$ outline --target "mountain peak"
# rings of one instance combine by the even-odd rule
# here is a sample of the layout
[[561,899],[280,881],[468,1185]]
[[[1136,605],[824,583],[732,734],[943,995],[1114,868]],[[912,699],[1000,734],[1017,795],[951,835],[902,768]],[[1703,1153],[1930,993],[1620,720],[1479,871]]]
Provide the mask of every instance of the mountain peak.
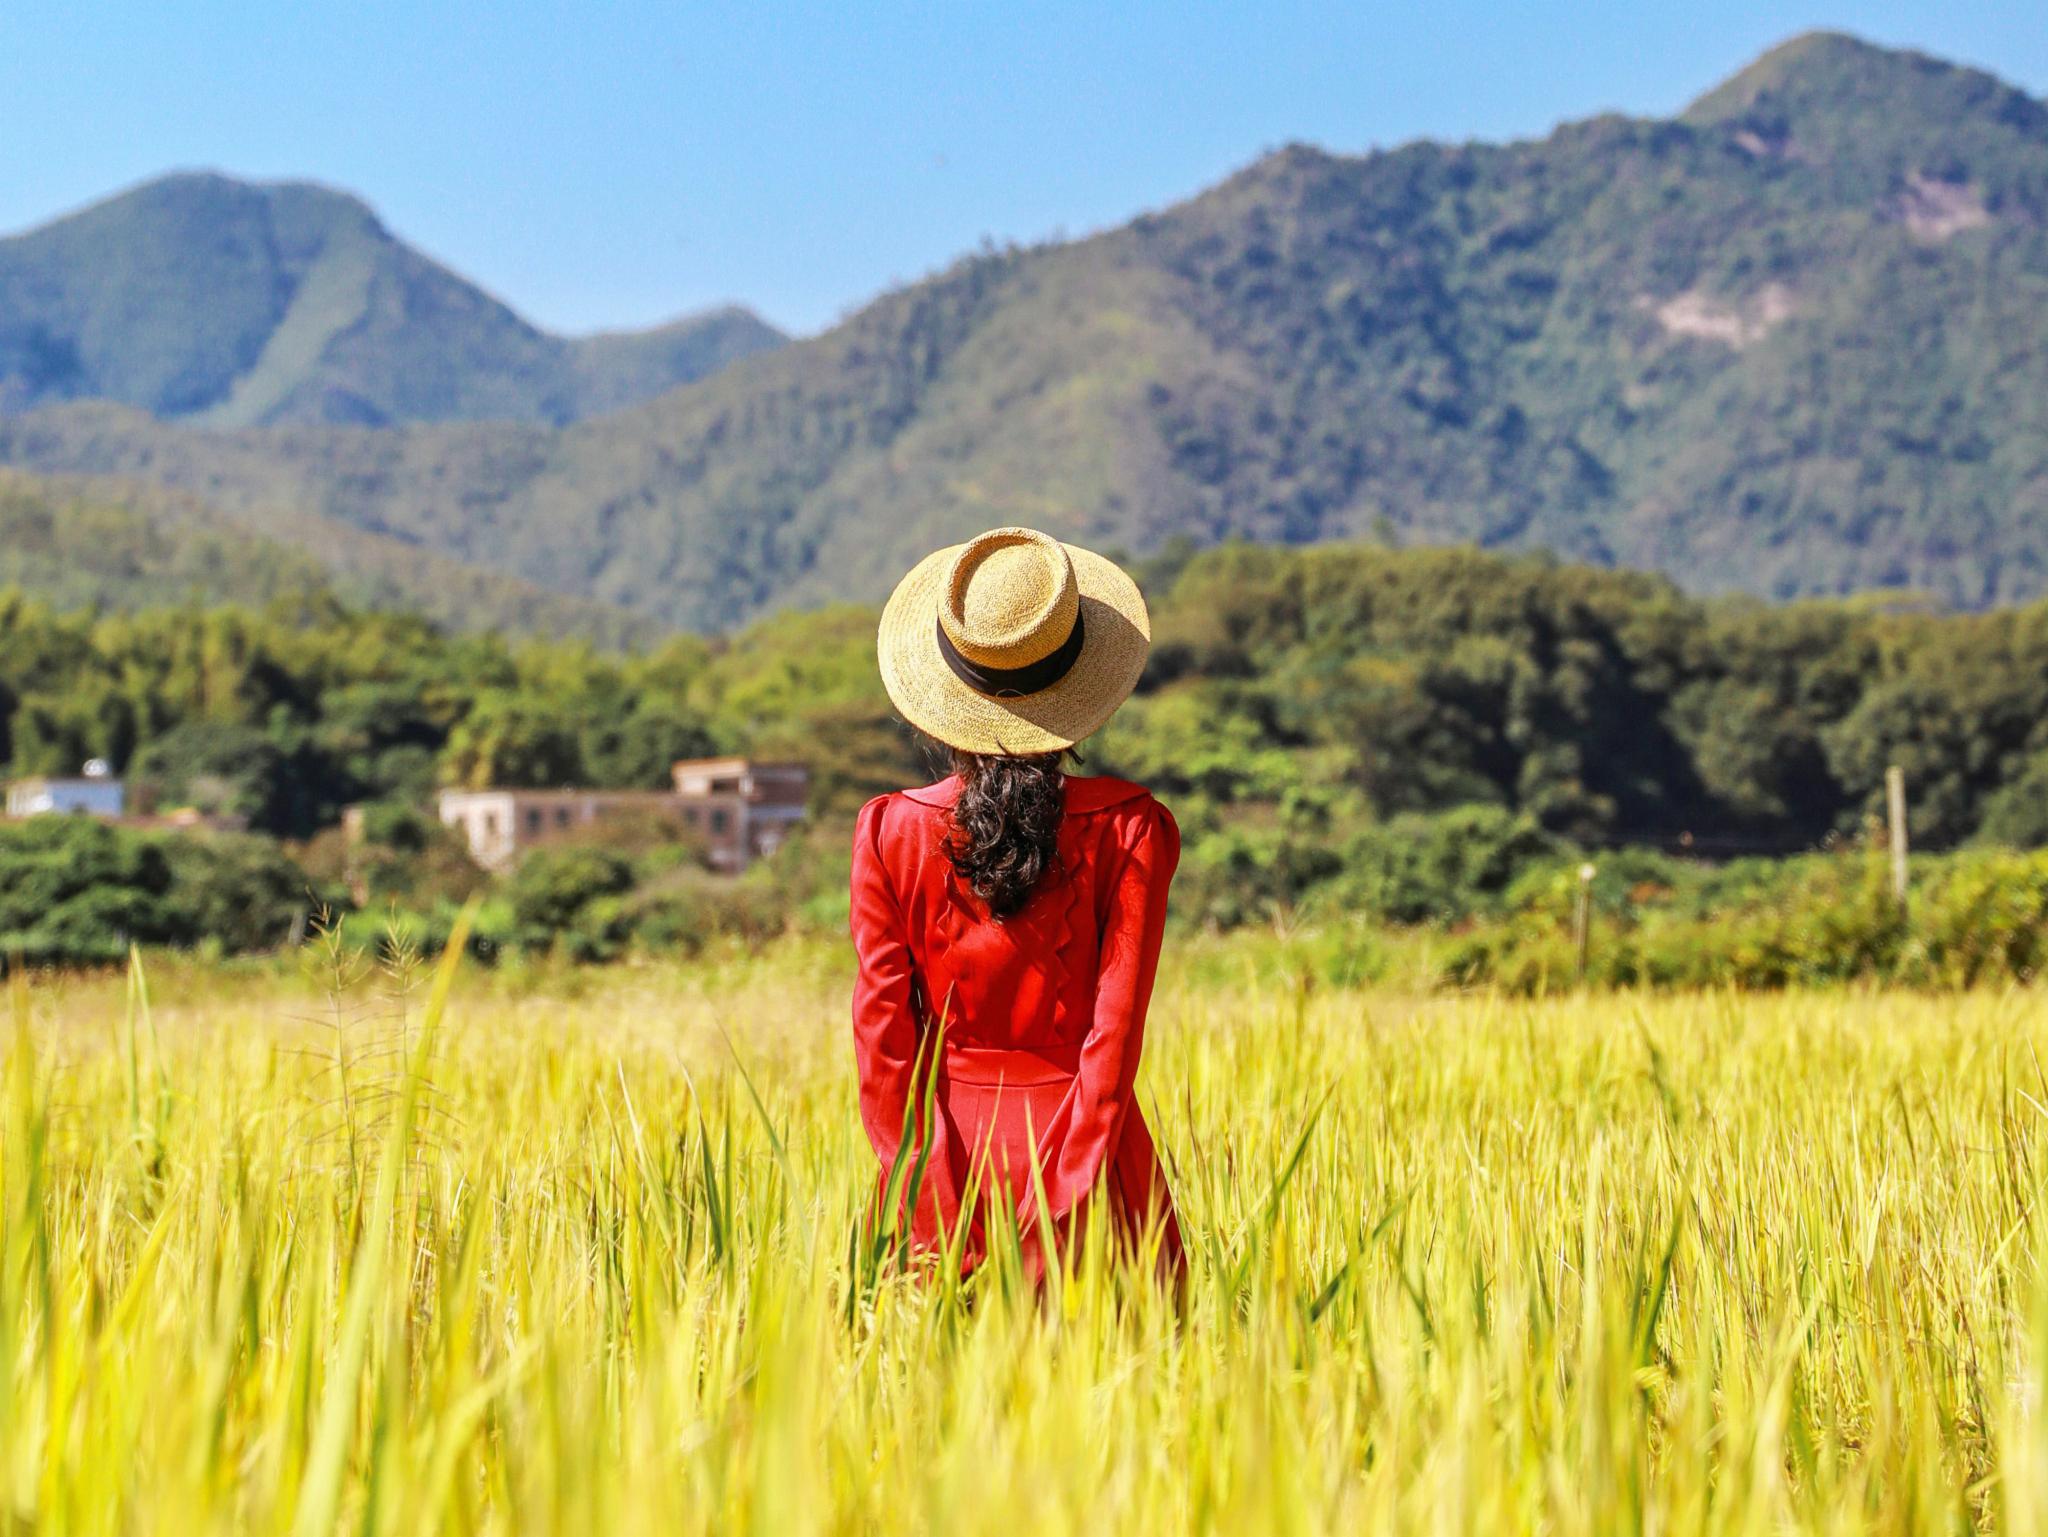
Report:
[[0,414],[93,396],[140,407],[161,416],[220,426],[314,423],[374,425],[451,420],[563,421],[647,399],[785,339],[764,323],[727,312],[591,342],[550,335],[392,234],[365,201],[346,191],[306,180],[255,182],[200,168],[162,175],[20,235],[0,240]]
[[1881,72],[1908,56],[1840,31],[1814,30],[1795,35],[1775,45],[1693,102],[1684,112],[1686,119],[1714,121],[1742,114],[1761,96],[1774,90],[1799,89],[1820,78],[1837,78],[1846,74]]
[[382,229],[371,205],[353,193],[308,179],[253,180],[210,168],[179,168],[119,190],[13,238],[24,239],[82,221],[118,220],[129,217],[161,218],[169,214],[217,217],[229,210],[253,210],[284,200],[331,217],[358,221]]
[[115,193],[107,202],[144,192],[170,195],[213,194],[264,196],[287,193],[311,197],[367,211],[369,206],[361,197],[345,189],[310,178],[295,177],[277,178],[242,177],[211,167],[183,167],[147,179],[123,193]]
[[1859,123],[1878,116],[1896,124],[1957,116],[2001,118],[2009,127],[2042,111],[2039,103],[1993,75],[1909,49],[1888,48],[1843,32],[1819,30],[1799,34],[1771,48],[1743,69],[1693,102],[1683,113],[1684,120],[1701,126],[1734,123],[1754,118],[1790,123],[1826,119]]

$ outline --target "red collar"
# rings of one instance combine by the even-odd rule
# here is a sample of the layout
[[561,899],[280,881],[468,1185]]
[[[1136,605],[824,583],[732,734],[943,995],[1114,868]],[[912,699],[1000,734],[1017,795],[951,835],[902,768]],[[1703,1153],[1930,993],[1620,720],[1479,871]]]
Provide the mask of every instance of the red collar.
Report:
[[[1106,776],[1069,777],[1065,781],[1065,810],[1072,813],[1092,812],[1149,793],[1144,786],[1118,778]],[[953,775],[933,785],[908,789],[901,792],[905,797],[921,805],[940,808],[951,807],[960,788],[959,776]]]

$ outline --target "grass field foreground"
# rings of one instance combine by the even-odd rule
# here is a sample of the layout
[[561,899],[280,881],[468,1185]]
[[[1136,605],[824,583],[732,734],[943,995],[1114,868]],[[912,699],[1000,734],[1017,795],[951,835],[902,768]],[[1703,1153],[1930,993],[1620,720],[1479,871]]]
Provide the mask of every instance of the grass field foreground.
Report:
[[1193,1263],[1184,1317],[1148,1282],[1090,1259],[1041,1301],[999,1271],[965,1291],[875,1271],[852,1237],[875,1172],[857,1125],[838,959],[771,955],[718,967],[621,969],[535,989],[465,973],[429,1040],[431,978],[367,973],[330,998],[323,983],[167,972],[148,1002],[116,977],[19,989],[9,1034],[0,1270],[0,1528],[49,1532],[1299,1531],[1808,1532],[2048,1529],[2048,1430],[2040,1403],[2048,1324],[2037,1276],[2048,1103],[2041,1004],[2030,992],[1434,998],[1169,977],[1155,1007],[1142,1095],[1173,1166]]

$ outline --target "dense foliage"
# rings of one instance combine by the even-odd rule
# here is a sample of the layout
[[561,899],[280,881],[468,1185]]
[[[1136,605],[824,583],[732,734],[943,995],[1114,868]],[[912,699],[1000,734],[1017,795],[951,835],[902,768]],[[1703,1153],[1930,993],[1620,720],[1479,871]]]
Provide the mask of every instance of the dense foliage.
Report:
[[[1981,837],[2036,842],[2038,786],[2048,754],[2048,606],[1956,617],[1827,603],[1784,606],[1688,600],[1657,579],[1450,553],[1328,548],[1299,552],[1237,548],[1194,559],[1160,606],[1147,688],[1099,739],[1098,756],[1169,794],[1190,832],[1189,874],[1223,901],[1282,908],[1325,880],[1354,892],[1390,859],[1428,859],[1422,823],[1396,832],[1388,819],[1482,804],[1588,846],[1649,842],[1708,855],[1793,851],[1860,828],[1880,807],[1886,764],[1905,767],[1917,844],[1948,848]],[[1479,828],[1486,840],[1513,837],[1512,828]],[[1455,858],[1478,858],[1462,833]]]
[[[1610,862],[1597,876],[1584,980],[1597,985],[1676,987],[1717,985],[1761,989],[1855,981],[1932,988],[2025,984],[2037,979],[2048,956],[2048,852],[1973,850],[1917,861],[1908,904],[1893,899],[1884,860],[1850,854],[1740,863],[1720,871],[1639,854]],[[1470,926],[1435,956],[1433,980],[1459,984],[1490,984],[1523,994],[1561,990],[1579,983],[1573,912],[1577,884],[1572,870],[1563,864],[1530,870],[1495,919]]]
[[[1452,551],[1235,547],[1163,559],[1142,573],[1155,601],[1155,655],[1139,694],[1084,752],[1084,771],[1125,773],[1154,787],[1177,812],[1187,841],[1175,906],[1185,919],[1229,926],[1297,913],[1451,925],[1492,912],[1526,874],[1617,845],[1652,845],[1678,855],[1787,854],[1858,836],[1880,806],[1886,764],[1906,768],[1916,848],[2048,842],[2048,605],[1958,617],[1828,602],[1786,606],[1688,598],[1659,578]],[[255,831],[311,842],[302,859],[313,885],[445,912],[480,880],[426,812],[439,785],[661,786],[675,757],[730,750],[808,762],[817,830],[738,896],[705,877],[674,839],[632,837],[521,877],[524,906],[488,930],[508,945],[562,933],[593,957],[710,931],[770,932],[800,910],[830,914],[843,870],[844,819],[867,795],[934,776],[936,762],[892,715],[874,672],[872,611],[849,607],[773,620],[725,642],[679,637],[639,655],[445,633],[416,618],[353,610],[317,593],[268,610],[182,609],[93,618],[0,598],[0,758],[12,775],[69,770],[93,755],[112,760],[143,802],[243,817]],[[369,803],[366,847],[343,850],[333,826],[349,803]]]
[[[1674,121],[1596,118],[1517,145],[1420,143],[1360,156],[1282,149],[1195,199],[1086,241],[980,254],[868,305],[841,325],[626,410],[559,428],[501,422],[398,428],[201,429],[85,402],[0,420],[0,461],[31,469],[120,475],[180,488],[348,573],[389,557],[391,541],[691,628],[725,631],[794,603],[877,597],[919,554],[997,523],[1028,522],[1095,545],[1148,552],[1171,539],[1464,541],[1673,573],[1684,585],[1781,597],[1910,585],[1964,607],[2035,597],[2048,585],[2048,107],[1984,74],[1831,35],[1780,47]],[[367,549],[334,537],[339,525],[376,539]]]
[[273,840],[247,835],[144,834],[84,818],[42,817],[0,824],[0,970],[13,965],[113,963],[122,960],[131,944],[201,948],[217,954],[276,949],[304,932],[309,919],[327,901]]

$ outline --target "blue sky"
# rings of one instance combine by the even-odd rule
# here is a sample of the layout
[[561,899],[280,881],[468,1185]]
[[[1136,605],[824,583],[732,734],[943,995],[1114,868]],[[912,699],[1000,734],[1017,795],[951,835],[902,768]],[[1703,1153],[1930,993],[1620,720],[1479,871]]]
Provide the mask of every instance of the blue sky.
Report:
[[208,167],[252,177],[308,176],[362,193],[396,231],[546,325],[575,330],[642,324],[730,298],[800,331],[821,328],[888,284],[918,277],[979,242],[1084,233],[1191,194],[1267,149],[1298,138],[1348,152],[1412,139],[1522,137],[1603,109],[1665,115],[1790,33],[1826,25],[1978,65],[2048,95],[2048,33],[2041,0],[1775,5],[1729,0],[1544,0],[1386,5],[1119,0],[1013,6],[832,3],[717,5],[359,0],[346,6],[299,0],[9,0],[0,10],[0,231],[12,232],[169,168]]

